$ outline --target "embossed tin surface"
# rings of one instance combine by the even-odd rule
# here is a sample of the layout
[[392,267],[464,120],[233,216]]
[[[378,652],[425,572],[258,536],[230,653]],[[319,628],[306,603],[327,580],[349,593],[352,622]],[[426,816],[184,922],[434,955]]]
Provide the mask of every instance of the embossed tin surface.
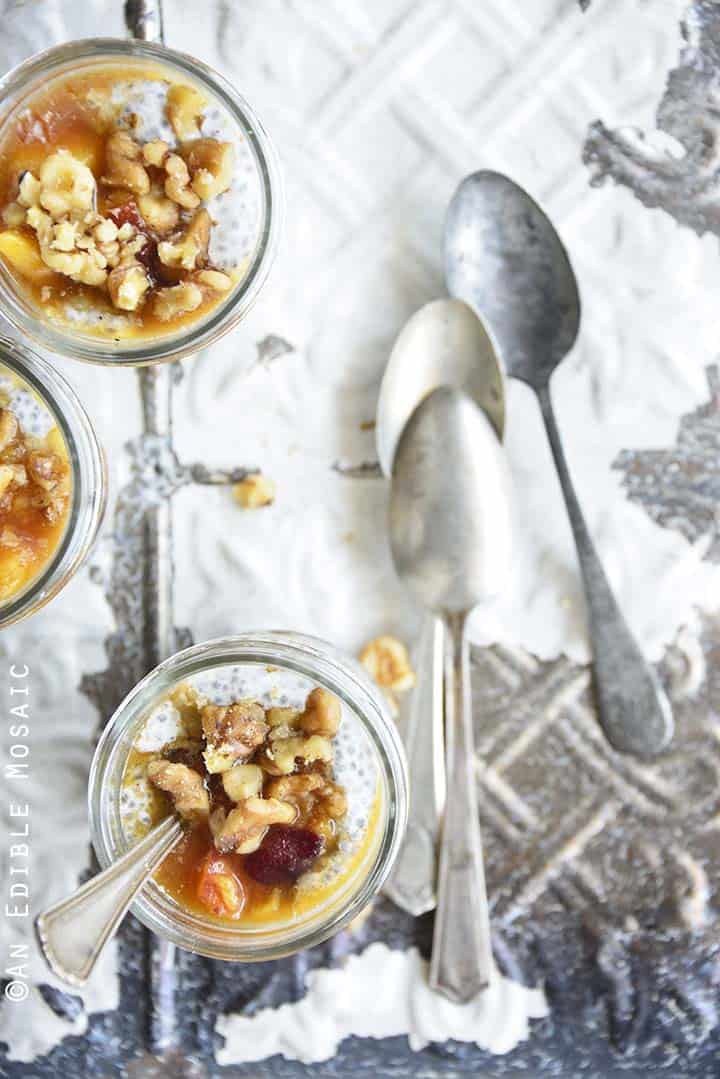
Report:
[[[137,923],[127,922],[95,997],[85,1002],[41,983],[24,1044],[16,1025],[0,1020],[12,1046],[0,1061],[0,1073],[37,1079],[62,1075],[375,1075],[717,1076],[720,1056],[720,959],[717,924],[720,889],[720,758],[717,723],[720,622],[709,612],[696,635],[679,632],[660,666],[674,703],[678,734],[671,752],[653,764],[639,764],[609,751],[594,720],[588,669],[563,657],[541,662],[521,648],[477,649],[474,660],[482,812],[497,957],[510,975],[529,984],[544,982],[552,1017],[533,1023],[532,1038],[502,1058],[456,1042],[411,1053],[406,1039],[347,1039],[333,1060],[308,1066],[281,1058],[222,1069],[215,1063],[217,1015],[247,1014],[302,997],[305,975],[375,941],[429,951],[431,918],[411,919],[382,899],[362,929],[275,965],[229,967],[154,946]],[[511,169],[524,152],[539,153],[522,122],[525,96],[537,85],[546,139],[557,158],[580,161],[586,133],[577,117],[599,119],[584,148],[596,176],[608,175],[698,232],[718,233],[714,203],[714,99],[720,52],[717,5],[704,0],[691,4],[681,40],[677,4],[595,1],[581,22],[573,3],[544,3],[510,17],[504,4],[430,3],[365,11],[353,4],[336,18],[310,5],[271,5],[288,43],[283,62],[301,62],[292,49],[299,19],[305,48],[317,51],[316,69],[342,81],[340,96],[316,94],[315,132],[334,132],[340,100],[347,129],[371,116],[386,128],[374,147],[366,133],[367,161],[391,163],[410,150],[397,131],[412,131],[425,149],[426,199],[401,209],[402,191],[388,191],[374,217],[364,169],[345,169],[323,146],[327,168],[303,175],[300,159],[285,161],[302,176],[328,257],[349,233],[358,283],[390,254],[407,295],[349,323],[348,334],[383,345],[367,353],[375,367],[399,322],[397,311],[441,292],[439,249],[411,234],[407,246],[391,248],[391,224],[400,220],[408,230],[431,211],[438,235],[444,197],[477,160],[479,140],[516,123],[525,138],[500,139]],[[252,398],[254,377],[274,379],[279,411],[290,410],[296,379],[327,379],[328,367],[312,368],[323,337],[273,300],[227,354],[199,357],[187,366],[180,398],[179,459],[167,447],[168,396],[157,393],[144,436],[139,431],[135,374],[85,371],[78,385],[97,418],[115,466],[114,518],[91,573],[98,583],[77,582],[57,607],[0,641],[5,662],[21,654],[33,666],[40,735],[34,745],[38,808],[63,790],[57,847],[67,863],[51,860],[39,836],[34,874],[40,899],[53,888],[68,889],[84,860],[83,783],[97,711],[68,688],[80,683],[104,718],[152,663],[158,623],[184,643],[189,633],[172,629],[170,595],[158,603],[157,570],[168,563],[166,497],[203,474],[177,462],[200,456],[204,466],[241,463],[204,432],[245,377],[244,408]],[[717,377],[709,352],[705,403],[675,418],[676,441],[651,449],[642,434],[614,460],[627,496],[663,528],[707,544],[705,558],[717,561],[717,448],[720,441]],[[178,496],[178,617],[204,636],[231,610],[210,611],[189,576],[207,574],[206,548],[236,583],[238,618],[244,610],[243,589],[257,588],[251,560],[256,524],[243,518],[221,545],[211,533],[214,513],[229,521],[218,494],[198,489]],[[262,63],[276,64],[267,21],[219,0],[197,35],[197,51],[232,66],[250,42]],[[121,20],[115,6],[95,2],[81,21],[57,2],[12,11],[13,47],[24,55],[53,41]],[[620,133],[635,96],[660,91],[669,57],[682,50],[660,106],[657,122],[689,151],[669,165]],[[568,206],[619,230],[629,226],[614,202],[597,202],[583,170],[551,176],[557,213]],[[343,456],[338,485],[378,484],[360,464],[373,455],[359,435],[332,441],[328,420],[322,437]],[[376,385],[374,370],[335,402],[343,423],[371,419]],[[642,259],[599,272],[597,294],[615,299],[607,278],[625,273],[642,305]],[[598,93],[593,68],[614,64],[619,88],[613,100]],[[272,421],[249,466],[273,464]],[[364,488],[357,501],[355,531],[376,495]],[[164,18],[173,45],[173,21],[185,26],[179,4],[170,3]],[[575,82],[573,102],[557,91],[561,68]],[[266,603],[274,619],[284,606],[269,582]],[[642,211],[659,247],[666,224]],[[434,65],[442,58],[464,75],[440,78]],[[146,530],[143,508],[156,507],[159,531]],[[310,359],[298,373],[295,331]],[[633,340],[617,350],[621,363],[633,361]],[[389,626],[403,625],[406,612],[386,611]],[[306,410],[291,421],[308,427],[317,419]],[[61,760],[65,786],[47,779]],[[307,304],[321,276],[305,281]],[[334,169],[347,186],[327,182]],[[691,287],[709,287],[701,271]],[[252,67],[247,81],[265,85]]]

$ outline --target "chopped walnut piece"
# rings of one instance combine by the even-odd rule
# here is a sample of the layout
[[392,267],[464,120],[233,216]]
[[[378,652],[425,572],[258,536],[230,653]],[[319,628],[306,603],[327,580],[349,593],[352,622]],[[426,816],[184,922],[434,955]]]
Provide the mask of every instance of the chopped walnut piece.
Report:
[[161,190],[155,190],[138,198],[138,208],[147,226],[156,233],[163,235],[172,231],[177,227],[179,220],[179,208],[177,204],[163,194]]
[[209,200],[229,189],[232,178],[234,162],[234,152],[232,144],[209,138],[199,138],[184,148],[185,159],[192,178],[191,185],[194,192],[203,200]]
[[18,202],[23,206],[28,208],[39,205],[41,190],[42,192],[42,185],[39,179],[34,176],[30,171],[26,171],[20,180],[18,194]]
[[406,646],[394,636],[382,635],[369,642],[362,651],[359,658],[362,665],[381,688],[395,692],[405,692],[415,685],[416,677],[411,665]]
[[275,497],[275,485],[273,481],[259,473],[253,473],[232,487],[232,493],[235,500],[244,508],[261,508],[272,504]]
[[229,290],[232,286],[232,280],[229,275],[219,271],[206,269],[199,272],[195,275],[194,280],[199,284],[209,289],[214,292],[224,292]]
[[306,827],[318,813],[333,820],[341,819],[347,813],[347,798],[343,789],[335,783],[316,773],[306,773],[285,776],[271,780],[267,786],[267,795],[298,807],[298,822]]
[[31,452],[28,459],[28,470],[32,480],[46,491],[52,491],[63,477],[65,471],[62,459],[54,453]]
[[145,294],[150,287],[150,281],[143,267],[138,263],[133,262],[128,265],[120,265],[111,271],[107,280],[108,289],[113,306],[121,310],[134,311],[142,304]]
[[262,707],[254,701],[239,701],[228,706],[206,705],[201,710],[202,727],[208,745],[204,755],[206,766],[210,773],[225,772],[236,763],[246,760],[265,740],[268,728]]
[[327,690],[321,687],[316,687],[308,696],[304,710],[299,719],[299,728],[307,735],[322,735],[331,739],[337,733],[341,720],[341,705],[339,699]]
[[[327,762],[332,761],[333,755],[332,745],[328,739],[318,735],[307,737],[284,737],[274,740],[265,752],[266,756],[258,762],[271,774],[288,775],[294,771],[297,758],[309,763],[317,761]],[[266,768],[266,763],[271,766]]]
[[166,98],[166,108],[168,119],[177,138],[182,142],[192,138],[198,134],[203,117],[203,111],[207,105],[206,99],[195,88],[185,85],[176,84],[169,88]]
[[142,148],[142,156],[146,164],[156,167],[162,167],[163,164],[170,150],[168,143],[160,139],[156,139],[145,143]]
[[8,465],[0,465],[0,497],[2,497],[10,487],[13,482],[14,476],[12,467]]
[[119,230],[115,222],[108,218],[104,218],[94,227],[92,235],[98,244],[106,244],[117,240]]
[[184,819],[192,819],[209,814],[209,797],[201,776],[196,772],[183,764],[160,760],[149,762],[147,769],[147,776],[153,784],[171,795],[176,810]]
[[94,209],[96,197],[96,182],[92,172],[84,163],[73,156],[69,151],[61,149],[52,154],[43,161],[39,171],[40,190],[38,200],[40,204],[55,219],[59,219],[67,214],[84,214]]
[[137,195],[146,194],[150,189],[150,179],[141,159],[142,155],[141,147],[126,131],[117,130],[108,138],[105,149],[106,159],[106,170],[103,180],[108,186],[125,188]]
[[195,285],[191,283],[182,283],[177,285],[161,289],[154,295],[153,310],[160,321],[169,321],[178,316],[189,312],[199,307],[203,299],[201,290]]
[[262,769],[256,764],[237,764],[222,774],[222,780],[224,791],[232,801],[238,803],[261,793],[264,779]]
[[185,209],[194,209],[198,207],[201,201],[200,197],[190,188],[190,176],[185,162],[178,154],[170,154],[164,164],[167,175],[164,186],[166,196]]
[[296,807],[273,798],[251,797],[230,812],[215,839],[215,846],[222,853],[233,851],[242,854],[248,854],[258,849],[269,827],[273,824],[292,824],[297,815]]
[[8,409],[0,409],[0,452],[5,450],[11,442],[15,440],[19,432],[19,424],[17,419],[13,412]]
[[25,223],[26,217],[26,208],[22,206],[19,202],[11,202],[5,208],[2,215],[4,223],[11,228],[15,228],[20,226]]
[[286,707],[274,707],[267,710],[266,715],[266,720],[270,728],[275,728],[282,727],[289,730],[297,726],[297,722],[300,716],[299,710]]
[[185,270],[192,271],[207,258],[212,221],[206,209],[200,209],[194,214],[183,235],[174,240],[162,241],[158,244],[158,255],[162,263],[172,268],[181,268]]

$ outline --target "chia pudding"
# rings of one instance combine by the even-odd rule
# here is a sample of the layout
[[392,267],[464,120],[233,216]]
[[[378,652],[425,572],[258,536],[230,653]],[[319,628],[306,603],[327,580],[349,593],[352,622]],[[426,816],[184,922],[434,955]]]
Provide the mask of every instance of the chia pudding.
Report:
[[119,814],[126,839],[132,844],[173,810],[185,822],[186,834],[156,873],[155,882],[180,905],[201,916],[245,927],[287,924],[331,905],[366,873],[377,851],[381,802],[381,786],[374,748],[356,715],[335,696],[300,674],[259,664],[213,668],[182,681],[152,707],[135,738],[122,777]]
[[41,89],[23,98],[5,120],[0,135],[0,260],[17,296],[40,318],[71,334],[121,343],[171,337],[200,323],[230,302],[252,265],[262,238],[263,188],[257,160],[237,121],[204,85],[194,84],[188,75],[161,63],[128,59],[121,62],[88,63],[46,82]]
[[46,405],[9,369],[0,363],[0,608],[18,597],[42,573],[54,556],[66,531],[72,492],[72,476],[66,443]]

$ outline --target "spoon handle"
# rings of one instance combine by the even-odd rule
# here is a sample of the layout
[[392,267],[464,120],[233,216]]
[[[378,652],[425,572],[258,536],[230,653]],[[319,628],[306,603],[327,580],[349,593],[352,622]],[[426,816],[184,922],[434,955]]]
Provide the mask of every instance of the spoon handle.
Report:
[[464,1003],[474,998],[489,984],[493,970],[488,904],[485,882],[477,800],[469,666],[469,650],[465,634],[465,615],[450,615],[447,619],[449,646],[446,651],[446,732],[448,763],[447,801],[442,834],[438,895],[430,970],[430,986],[454,1002]]
[[51,969],[62,979],[75,986],[85,985],[105,945],[116,929],[138,891],[184,833],[178,819],[172,815],[164,820],[120,859],[69,896],[38,916],[35,923],[40,946]]
[[669,701],[654,671],[644,657],[619,608],[594,546],[572,483],[556,422],[548,385],[538,391],[541,409],[573,532],[583,579],[594,655],[594,672],[600,723],[608,739],[616,750],[641,756],[652,756],[665,748],[672,737],[674,723]]
[[385,889],[386,894],[402,909],[416,917],[436,907],[436,883],[437,869],[436,846],[445,798],[445,763],[443,703],[444,626],[441,620],[428,613],[424,620],[416,662],[417,683],[409,698],[409,707],[405,729],[405,741],[410,779],[410,796],[408,822],[405,839],[393,873]]

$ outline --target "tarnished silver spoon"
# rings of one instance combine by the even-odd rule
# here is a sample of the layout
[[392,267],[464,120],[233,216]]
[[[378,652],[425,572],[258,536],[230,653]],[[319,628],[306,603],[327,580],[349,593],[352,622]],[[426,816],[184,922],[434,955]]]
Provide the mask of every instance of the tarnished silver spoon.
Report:
[[553,410],[549,384],[552,373],[573,346],[580,326],[580,302],[576,279],[567,254],[551,222],[526,191],[505,176],[491,171],[479,171],[463,180],[449,206],[445,235],[445,274],[449,292],[472,305],[492,332],[508,374],[528,384],[538,397],[575,540],[586,595],[600,723],[609,741],[617,750],[649,757],[663,750],[672,738],[674,724],[669,701],[653,670],[644,657],[619,608],[597,554],[571,480]]
[[[479,318],[469,306],[460,300],[446,298],[428,303],[408,320],[395,342],[381,384],[376,417],[376,445],[383,474],[390,477],[397,444],[411,414],[429,393],[443,384],[464,389],[487,414],[499,438],[503,437],[505,421],[504,375],[493,344]],[[436,907],[437,845],[446,789],[443,705],[444,633],[442,621],[430,613],[425,617],[416,656],[417,683],[408,702],[404,733],[411,782],[408,823],[404,844],[385,891],[398,906],[416,916]]]
[[51,969],[63,980],[74,986],[85,985],[102,951],[119,925],[136,895],[183,835],[183,828],[174,815],[164,819],[122,857],[83,885],[73,893],[39,915],[34,923],[42,951]]
[[427,395],[410,418],[400,438],[394,460],[390,505],[390,533],[392,553],[398,574],[423,605],[444,620],[449,644],[446,653],[445,704],[448,775],[446,808],[443,820],[438,895],[430,973],[430,986],[458,1003],[470,1000],[489,984],[493,970],[489,919],[478,814],[468,644],[465,632],[466,617],[476,605],[493,597],[505,586],[510,565],[511,537],[510,480],[501,444],[484,413],[466,393],[444,386]]

